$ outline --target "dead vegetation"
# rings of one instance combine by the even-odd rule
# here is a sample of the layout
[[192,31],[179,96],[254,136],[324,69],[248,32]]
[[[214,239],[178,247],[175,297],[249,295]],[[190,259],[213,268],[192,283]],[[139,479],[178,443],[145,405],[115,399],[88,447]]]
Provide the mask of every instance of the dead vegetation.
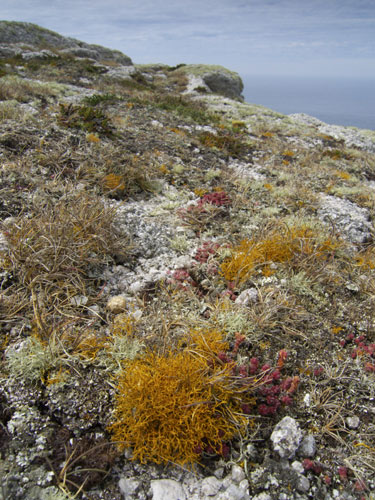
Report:
[[[245,458],[244,448],[253,441],[262,460],[273,425],[284,415],[296,417],[304,431],[315,434],[324,471],[317,481],[329,476],[334,487],[342,488],[338,466],[351,470],[348,483],[354,495],[368,495],[375,465],[375,437],[373,419],[374,376],[374,320],[375,262],[373,241],[351,244],[333,223],[329,227],[318,220],[319,196],[325,192],[367,209],[373,222],[375,193],[367,182],[375,179],[373,154],[348,147],[331,137],[315,135],[318,147],[306,146],[302,132],[293,148],[281,124],[262,119],[249,133],[241,121],[234,123],[211,112],[202,102],[179,95],[187,80],[164,67],[165,78],[157,74],[152,84],[138,78],[124,82],[106,81],[92,62],[60,59],[26,68],[29,77],[45,79],[42,83],[14,76],[8,67],[0,85],[1,227],[0,253],[1,373],[5,386],[19,380],[32,391],[40,390],[45,413],[52,414],[49,391],[77,380],[84,386],[95,370],[119,419],[97,424],[106,440],[96,441],[92,429],[77,430],[81,434],[70,442],[61,423],[57,428],[59,439],[47,446],[58,456],[44,462],[62,491],[76,497],[104,478],[114,461],[109,438],[134,446],[136,459],[158,462],[243,459],[248,470],[256,466]],[[128,298],[124,311],[114,314],[105,307],[118,283],[107,285],[104,272],[142,274],[146,259],[133,252],[136,242],[116,225],[116,206],[155,203],[144,220],[173,223],[177,234],[171,246],[171,256],[193,256],[191,264],[177,268],[171,263],[168,277],[148,282],[136,293],[121,292]],[[89,78],[92,97],[79,96],[72,105],[63,100],[66,91],[50,81],[78,84],[81,77]],[[245,394],[237,389],[254,374],[261,378],[277,373],[269,383],[277,396],[274,401],[254,383]],[[187,347],[186,333],[192,330],[202,332],[201,339],[214,342],[207,332],[216,332],[221,346]],[[165,406],[182,385],[187,389],[171,410],[170,419],[150,418],[158,404]],[[170,425],[175,429],[176,404],[183,420],[177,456],[171,442]],[[239,175],[227,165],[235,158],[260,175],[255,178]],[[8,410],[0,412],[1,423],[5,428],[18,404],[8,392]],[[32,103],[35,114],[24,127],[21,103]],[[127,393],[137,399],[139,429],[134,422],[134,406],[120,398]],[[61,413],[66,416],[77,401],[61,400]],[[2,458],[19,450],[4,439]],[[250,435],[237,433],[237,423],[247,422]],[[358,416],[361,425],[354,430],[347,422],[349,417]],[[365,482],[364,493],[355,487],[356,481]],[[186,368],[179,380],[174,375],[181,366]],[[142,433],[152,426],[148,443]],[[201,125],[210,125],[212,132],[202,132]],[[150,389],[152,405],[143,395]],[[135,386],[140,376],[145,389]],[[153,390],[162,383],[165,393]]]

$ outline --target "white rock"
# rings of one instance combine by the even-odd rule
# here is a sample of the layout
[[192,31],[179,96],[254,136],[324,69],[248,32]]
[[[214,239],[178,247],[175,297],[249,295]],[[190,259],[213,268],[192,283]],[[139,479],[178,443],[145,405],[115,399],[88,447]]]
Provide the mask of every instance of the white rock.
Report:
[[121,295],[117,295],[110,298],[107,303],[107,309],[113,313],[118,314],[124,311],[126,308],[127,303],[125,298]]
[[88,300],[89,300],[87,296],[81,295],[77,295],[73,297],[70,300],[71,305],[79,307],[79,306],[83,306],[87,304]]
[[321,195],[321,205],[318,211],[319,218],[330,225],[334,224],[342,233],[346,239],[353,243],[365,243],[371,236],[373,229],[369,219],[370,219],[369,211],[365,208],[360,207],[351,201],[337,197],[328,195]]
[[287,416],[282,419],[275,427],[272,433],[271,438],[273,445],[274,450],[279,454],[281,458],[292,458],[300,444],[302,437],[302,433],[298,423],[292,418]]
[[249,482],[246,478],[239,483],[239,489],[247,493],[249,489]]
[[310,487],[310,482],[306,476],[300,475],[298,478],[296,486],[297,490],[302,493],[306,493],[309,491]]
[[152,120],[151,123],[152,126],[156,128],[162,128],[164,127],[163,124],[156,120]]
[[186,255],[183,255],[176,258],[173,265],[174,269],[182,269],[180,268],[189,269],[193,267],[194,262],[192,258]]
[[134,495],[137,491],[139,487],[140,483],[140,481],[136,479],[132,478],[126,478],[124,477],[120,479],[119,483],[119,487],[121,491],[124,496],[125,500],[131,495]]
[[169,479],[162,479],[158,480],[151,480],[151,487],[153,495],[152,500],[186,500],[186,495],[180,483],[176,481]]
[[219,479],[223,477],[224,473],[224,467],[217,467],[219,468],[215,469],[214,474],[218,479],[219,477]]
[[308,434],[303,438],[299,448],[298,451],[298,455],[305,458],[311,458],[315,456],[316,452],[316,442],[314,437],[312,434]]
[[257,301],[258,297],[258,291],[254,288],[244,290],[236,299],[234,303],[246,306],[251,303],[255,303]]
[[310,407],[311,403],[311,395],[308,393],[306,393],[303,399],[303,401],[306,407]]
[[211,477],[204,478],[201,483],[201,493],[208,496],[213,496],[217,494],[222,486],[222,482],[218,480],[215,476],[209,476]]
[[9,249],[9,245],[7,240],[3,233],[0,232],[0,250],[1,252],[5,252]]
[[246,475],[242,467],[241,467],[237,465],[233,465],[231,472],[231,476],[233,481],[237,483],[239,483],[246,478]]
[[301,462],[297,460],[291,464],[291,467],[297,472],[303,475],[304,471],[304,468]]
[[351,429],[356,429],[358,428],[360,424],[360,420],[358,416],[355,416],[351,417],[347,417],[346,420],[347,426]]
[[144,284],[142,281],[134,281],[129,287],[129,291],[134,294],[136,294],[140,292],[143,288]]
[[215,500],[249,500],[250,496],[234,484],[231,484],[226,490],[226,491],[221,493],[216,496]]
[[252,500],[272,500],[272,498],[268,493],[264,492],[261,493],[253,497]]

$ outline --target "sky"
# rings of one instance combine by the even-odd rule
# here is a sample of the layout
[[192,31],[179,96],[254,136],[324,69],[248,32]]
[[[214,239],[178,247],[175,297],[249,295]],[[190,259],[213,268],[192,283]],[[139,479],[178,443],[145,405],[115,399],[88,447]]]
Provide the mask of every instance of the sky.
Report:
[[267,75],[375,78],[375,0],[0,0],[0,20],[32,22],[66,36],[120,50],[131,58],[134,63],[164,63],[172,66],[181,63],[219,64],[244,75]]

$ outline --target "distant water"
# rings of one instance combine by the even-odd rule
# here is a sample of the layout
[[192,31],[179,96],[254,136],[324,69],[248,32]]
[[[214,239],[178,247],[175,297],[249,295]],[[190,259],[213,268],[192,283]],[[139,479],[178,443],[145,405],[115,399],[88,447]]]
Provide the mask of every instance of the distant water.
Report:
[[375,80],[355,78],[333,79],[298,77],[280,77],[241,75],[244,85],[244,90],[243,94],[246,102],[263,105],[284,114],[299,113],[305,113],[320,119],[324,122],[331,124],[343,125],[375,130]]

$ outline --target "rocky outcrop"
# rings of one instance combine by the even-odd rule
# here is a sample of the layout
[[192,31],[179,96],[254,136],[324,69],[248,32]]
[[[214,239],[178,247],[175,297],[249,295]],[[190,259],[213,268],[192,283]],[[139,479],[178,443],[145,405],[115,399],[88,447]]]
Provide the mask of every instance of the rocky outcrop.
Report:
[[93,45],[69,37],[65,37],[59,34],[31,23],[19,22],[0,21],[0,54],[4,57],[11,57],[25,53],[34,52],[36,48],[43,49],[56,49],[72,55],[76,57],[83,57],[98,60],[107,60],[114,61],[122,65],[127,66],[132,65],[131,59],[119,51],[106,48],[99,45]]
[[238,73],[229,70],[221,66],[211,65],[186,65],[179,69],[178,71],[185,73],[189,79],[187,93],[200,92],[216,93],[231,98],[238,98],[242,100],[243,83]]

